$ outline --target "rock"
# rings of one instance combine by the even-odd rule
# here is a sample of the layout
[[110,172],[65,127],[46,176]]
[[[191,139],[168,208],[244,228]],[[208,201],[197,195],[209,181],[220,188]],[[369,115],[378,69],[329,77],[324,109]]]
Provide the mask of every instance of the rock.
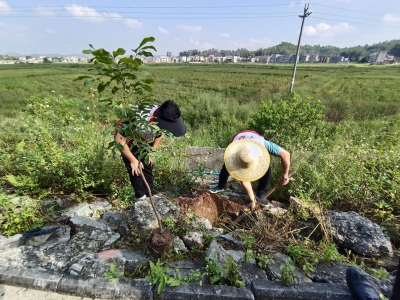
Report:
[[238,263],[243,259],[245,254],[244,251],[228,250],[225,251],[227,252],[229,256],[231,256],[236,263]]
[[184,236],[183,239],[184,242],[186,246],[190,248],[195,247],[198,249],[203,249],[204,247],[204,238],[202,232],[190,232],[190,233]]
[[220,235],[220,239],[221,238],[229,242],[230,242],[235,245],[239,246],[243,246],[243,243],[241,239],[233,236],[231,233],[226,233],[228,234]]
[[111,233],[112,231],[107,222],[103,220],[95,218],[79,216],[75,216],[70,219],[71,223],[76,226],[76,228],[78,232],[83,231],[89,234],[93,232],[94,229],[97,229]]
[[217,263],[225,267],[227,258],[228,257],[230,256],[228,252],[217,242],[216,241],[212,241],[209,246],[208,250],[206,252],[206,257],[207,257]]
[[[150,199],[146,198],[145,200],[135,202],[131,210],[131,214],[133,221],[135,221],[141,229],[146,230],[150,230],[158,228],[158,224],[157,219],[150,202]],[[174,218],[180,211],[178,207],[166,198],[154,196],[153,198],[154,204],[158,212],[162,218],[170,217]]]
[[74,207],[69,209],[61,214],[62,219],[67,219],[71,218],[75,216],[92,217],[99,217],[101,213],[109,209],[111,209],[111,204],[107,201],[95,201],[97,202],[89,203],[82,203]]
[[327,229],[331,228],[331,233],[335,242],[338,246],[352,250],[359,254],[367,256],[377,257],[392,256],[393,252],[392,246],[389,238],[385,236],[381,228],[376,224],[354,212],[338,212],[328,211],[324,219]]
[[102,216],[101,218],[110,224],[110,228],[114,231],[118,232],[122,238],[127,238],[129,234],[128,233],[128,226],[122,214],[123,213],[115,212],[105,212]]
[[[282,270],[279,268],[286,263],[285,262],[289,257],[283,254],[279,253],[275,253],[273,257],[274,262],[275,263],[267,267],[267,274],[269,279],[272,280],[280,280]],[[313,281],[310,279],[292,262],[293,263],[291,264],[295,266],[294,274],[298,282],[298,283],[311,282]]]
[[177,253],[182,252],[187,252],[188,250],[185,245],[183,241],[178,237],[175,237],[173,241],[174,247],[174,249]]
[[7,238],[3,237],[0,241],[0,250],[4,250],[6,249],[19,247],[23,245],[25,245],[25,239],[22,234],[18,234]]
[[240,280],[244,280],[245,282],[246,287],[250,289],[251,288],[251,284],[254,279],[261,279],[268,280],[266,273],[262,270],[253,264],[248,262],[244,262],[240,264],[239,265],[239,278]]
[[189,227],[193,229],[206,230],[206,229],[211,230],[213,227],[211,223],[207,218],[200,216],[199,217],[195,217],[195,219],[190,222]]

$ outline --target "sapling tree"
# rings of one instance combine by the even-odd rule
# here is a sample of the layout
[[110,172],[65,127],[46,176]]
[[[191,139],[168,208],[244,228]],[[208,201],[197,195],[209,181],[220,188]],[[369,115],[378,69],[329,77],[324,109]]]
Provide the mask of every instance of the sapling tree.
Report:
[[[91,49],[83,50],[83,54],[89,54],[94,56],[88,61],[93,64],[88,70],[91,74],[77,77],[75,80],[84,80],[84,85],[95,84],[100,97],[100,102],[105,102],[107,106],[115,112],[120,122],[121,126],[115,126],[112,130],[118,130],[126,139],[127,143],[132,142],[131,147],[137,146],[140,150],[139,156],[139,160],[144,159],[147,164],[151,155],[152,160],[156,160],[156,155],[151,145],[155,136],[164,135],[173,136],[168,132],[161,129],[154,123],[147,122],[145,118],[146,112],[149,112],[154,103],[151,86],[154,82],[150,75],[143,67],[143,60],[139,57],[153,57],[152,51],[156,51],[155,46],[148,44],[154,42],[154,37],[146,37],[141,42],[138,47],[132,50],[133,54],[127,55],[125,49],[119,47],[117,50],[110,52],[102,48],[96,49],[90,44]],[[162,222],[153,202],[150,189],[142,173],[141,174],[149,192],[151,204],[156,215],[161,233],[163,232]],[[117,150],[122,150],[124,146],[114,141],[109,143],[109,147],[115,156]],[[147,138],[146,140],[141,139],[145,133]]]

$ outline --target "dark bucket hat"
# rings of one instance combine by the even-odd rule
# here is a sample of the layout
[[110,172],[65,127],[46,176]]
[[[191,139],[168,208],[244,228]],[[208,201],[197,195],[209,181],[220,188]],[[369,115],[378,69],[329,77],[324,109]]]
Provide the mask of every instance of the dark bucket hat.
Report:
[[179,137],[185,135],[186,131],[186,127],[181,117],[175,119],[171,119],[167,117],[164,115],[162,110],[158,108],[158,112],[155,121],[157,124],[159,128],[166,130],[172,133],[175,137]]

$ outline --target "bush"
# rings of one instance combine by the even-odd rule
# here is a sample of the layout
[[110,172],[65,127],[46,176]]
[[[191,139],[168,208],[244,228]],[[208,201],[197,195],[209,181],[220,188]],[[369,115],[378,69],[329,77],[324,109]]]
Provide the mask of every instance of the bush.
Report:
[[[20,141],[10,153],[1,154],[13,163],[5,165],[7,174],[2,179],[15,187],[17,191],[23,193],[36,194],[42,196],[51,193],[83,193],[89,190],[104,190],[110,179],[111,156],[105,148],[106,140],[102,133],[101,128],[88,117],[80,115],[78,103],[68,100],[53,98],[44,98],[32,97],[29,102],[27,111],[23,114],[21,121],[25,126],[28,136],[26,140]],[[89,110],[94,108],[88,106]]]
[[308,150],[314,150],[320,148],[323,143],[331,144],[332,136],[337,132],[337,127],[324,122],[324,107],[320,101],[314,101],[310,96],[302,100],[297,94],[291,98],[285,97],[280,99],[270,100],[267,102],[262,102],[261,107],[257,113],[253,115],[251,121],[249,122],[250,128],[265,136],[268,139],[278,144],[287,149]]

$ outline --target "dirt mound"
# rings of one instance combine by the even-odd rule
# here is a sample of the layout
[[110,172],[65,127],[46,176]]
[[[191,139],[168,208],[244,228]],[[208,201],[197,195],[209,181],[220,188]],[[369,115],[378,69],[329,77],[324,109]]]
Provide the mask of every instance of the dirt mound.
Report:
[[236,217],[240,214],[238,213],[243,210],[243,206],[240,204],[220,196],[217,194],[213,194],[205,190],[196,190],[194,198],[181,197],[173,199],[180,207],[182,211],[186,212],[190,212],[197,216],[201,216],[207,218],[213,225],[218,221],[216,220],[226,219],[230,217]]

